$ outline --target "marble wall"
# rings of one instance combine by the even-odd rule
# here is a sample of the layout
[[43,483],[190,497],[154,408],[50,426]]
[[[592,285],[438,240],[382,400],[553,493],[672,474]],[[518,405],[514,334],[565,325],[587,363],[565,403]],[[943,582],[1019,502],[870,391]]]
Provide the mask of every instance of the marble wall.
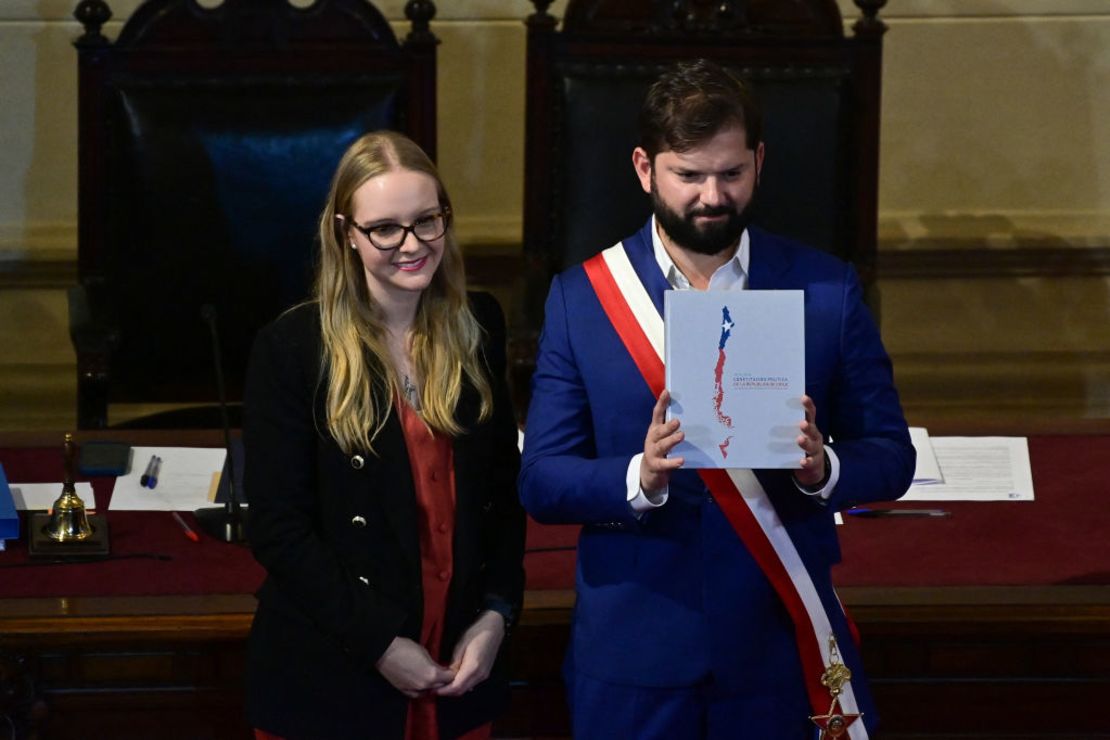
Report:
[[[885,39],[880,210],[880,280],[884,337],[891,352],[907,409],[919,423],[952,418],[1110,417],[1110,4],[1103,0],[895,0],[882,13],[890,28]],[[73,424],[74,358],[67,336],[64,292],[76,273],[76,61],[71,42],[80,31],[71,15],[76,0],[4,0],[0,13],[0,348],[0,428],[60,428]],[[470,254],[507,254],[519,248],[522,202],[525,18],[532,6],[523,0],[442,0],[433,27],[439,38],[439,163],[456,202],[459,236]],[[139,0],[109,0],[115,16],[104,32],[113,37]],[[404,0],[378,3],[402,34]],[[839,0],[848,27],[858,14],[850,0]],[[565,0],[550,10],[560,16]]]

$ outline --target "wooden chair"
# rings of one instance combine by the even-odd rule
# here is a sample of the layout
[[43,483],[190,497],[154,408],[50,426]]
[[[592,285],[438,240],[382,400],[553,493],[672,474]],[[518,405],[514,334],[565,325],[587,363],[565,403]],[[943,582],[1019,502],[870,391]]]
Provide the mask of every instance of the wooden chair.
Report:
[[[390,128],[406,132],[435,157],[436,38],[428,28],[436,8],[431,0],[408,0],[405,10],[412,29],[400,43],[382,14],[366,0],[322,0],[294,5],[287,0],[226,0],[217,5],[189,0],[147,0],[134,11],[114,43],[100,33],[112,13],[104,0],[80,0],[75,13],[85,32],[77,41],[79,72],[79,284],[70,294],[71,333],[77,353],[79,428],[107,426],[109,403],[209,403],[217,401],[212,340],[200,310],[207,304],[216,308],[229,399],[239,401],[252,336],[260,326],[308,295],[315,253],[316,225],[337,161],[348,144],[367,130]],[[218,413],[187,411],[146,423],[175,426],[218,426]]]
[[[550,0],[532,0],[536,11],[527,20],[527,88],[524,248],[529,278],[525,322],[532,330],[539,326],[547,282],[552,274],[607,247],[641,227],[651,208],[633,173],[629,156],[638,143],[637,114],[649,85],[665,67],[681,59],[707,57],[739,73],[754,83],[764,108],[767,155],[761,183],[756,224],[832,252],[854,263],[874,304],[882,41],[885,26],[876,16],[886,0],[854,0],[863,13],[848,36],[835,0],[569,0],[560,30],[547,10]],[[529,349],[517,347],[515,356],[526,363]]]

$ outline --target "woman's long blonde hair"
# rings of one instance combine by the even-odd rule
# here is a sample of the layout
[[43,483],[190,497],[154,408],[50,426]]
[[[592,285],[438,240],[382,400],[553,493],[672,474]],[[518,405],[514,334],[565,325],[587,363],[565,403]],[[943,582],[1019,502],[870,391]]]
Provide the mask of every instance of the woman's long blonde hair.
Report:
[[[349,247],[348,227],[337,216],[351,217],[354,192],[370,179],[393,170],[408,170],[428,174],[436,181],[441,206],[449,210],[450,202],[436,168],[419,146],[397,132],[379,131],[362,136],[348,148],[339,163],[319,225],[321,257],[314,290],[321,322],[323,347],[322,376],[328,379],[326,406],[328,430],[346,454],[358,449],[373,450],[373,441],[384,426],[401,385],[386,348],[386,331],[381,311],[368,289],[363,265],[357,251]],[[492,409],[492,392],[481,367],[481,329],[468,307],[462,258],[451,228],[446,232],[442,261],[420,299],[412,329],[412,362],[419,378],[423,420],[433,429],[457,437],[463,430],[454,416],[465,378],[480,396],[480,419],[488,418]]]

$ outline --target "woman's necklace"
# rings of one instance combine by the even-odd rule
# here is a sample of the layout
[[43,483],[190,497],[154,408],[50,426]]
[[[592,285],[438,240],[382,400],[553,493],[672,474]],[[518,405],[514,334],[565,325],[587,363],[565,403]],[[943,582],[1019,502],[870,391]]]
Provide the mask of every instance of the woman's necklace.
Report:
[[410,407],[417,411],[421,410],[419,393],[417,388],[410,377],[407,373],[403,373],[402,386],[402,391]]
[[417,411],[421,411],[420,396],[415,375],[412,371],[412,362],[410,353],[411,345],[411,328],[403,331],[390,331],[387,338],[389,351],[396,371],[401,378],[401,391],[406,401],[411,408]]

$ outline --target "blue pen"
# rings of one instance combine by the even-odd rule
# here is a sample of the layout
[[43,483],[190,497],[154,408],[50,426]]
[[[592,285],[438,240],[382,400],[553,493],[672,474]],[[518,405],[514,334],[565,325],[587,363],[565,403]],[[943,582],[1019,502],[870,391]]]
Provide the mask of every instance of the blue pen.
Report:
[[940,509],[882,509],[854,508],[843,511],[845,514],[856,517],[872,518],[893,516],[896,517],[902,516],[909,517],[944,517],[949,516],[951,512]]
[[157,459],[157,456],[152,455],[145,470],[140,479],[140,485],[143,487],[148,487],[151,476],[154,472],[155,463]]
[[154,464],[152,472],[149,478],[149,482],[148,487],[153,490],[156,487],[162,461],[161,457],[154,457]]

